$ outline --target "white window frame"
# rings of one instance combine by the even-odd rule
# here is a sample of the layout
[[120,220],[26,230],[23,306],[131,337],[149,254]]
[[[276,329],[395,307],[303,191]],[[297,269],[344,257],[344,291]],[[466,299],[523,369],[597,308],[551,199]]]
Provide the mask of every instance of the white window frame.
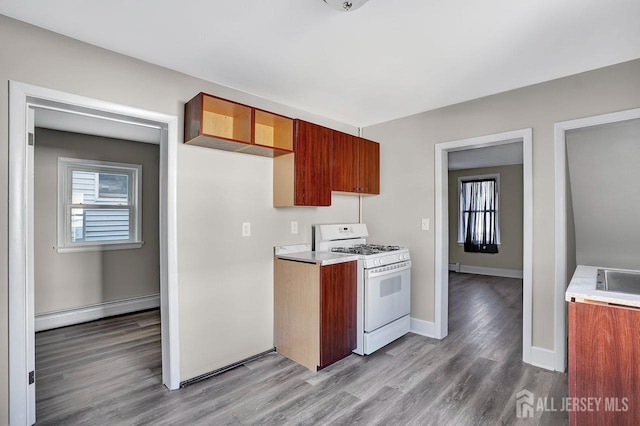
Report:
[[[58,176],[57,253],[130,249],[137,249],[143,247],[142,234],[142,166],[135,164],[120,163],[73,158],[58,157]],[[128,201],[126,209],[130,212],[129,217],[129,239],[125,240],[71,242],[71,212],[73,208],[124,209],[121,205],[95,204],[72,204],[72,175],[74,171],[82,171],[94,173],[115,173],[128,175]],[[98,199],[98,190],[96,181],[96,199]]]
[[464,182],[473,180],[496,179],[496,212],[495,216],[496,238],[496,243],[499,247],[501,245],[500,226],[500,173],[493,174],[463,176],[458,177],[458,237],[457,242],[459,246],[464,246],[465,236],[463,226],[464,222],[463,217],[463,206],[461,201],[463,184]]

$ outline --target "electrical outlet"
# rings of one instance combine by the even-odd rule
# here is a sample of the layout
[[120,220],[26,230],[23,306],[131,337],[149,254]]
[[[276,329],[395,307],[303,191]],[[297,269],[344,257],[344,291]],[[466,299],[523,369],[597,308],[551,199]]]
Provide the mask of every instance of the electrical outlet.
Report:
[[247,237],[251,236],[251,223],[249,222],[246,222],[242,223],[242,235],[243,237]]
[[291,224],[291,234],[298,234],[298,222],[296,221],[292,221]]
[[428,231],[430,228],[430,219],[428,218],[423,218],[422,220],[422,224],[421,224],[423,232],[424,231]]

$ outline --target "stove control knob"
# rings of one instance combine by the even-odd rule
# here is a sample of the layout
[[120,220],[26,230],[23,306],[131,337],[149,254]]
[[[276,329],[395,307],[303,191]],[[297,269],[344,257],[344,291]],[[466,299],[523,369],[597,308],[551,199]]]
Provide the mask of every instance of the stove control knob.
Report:
[[381,264],[381,260],[379,259],[373,259],[373,262],[374,266],[380,266]]

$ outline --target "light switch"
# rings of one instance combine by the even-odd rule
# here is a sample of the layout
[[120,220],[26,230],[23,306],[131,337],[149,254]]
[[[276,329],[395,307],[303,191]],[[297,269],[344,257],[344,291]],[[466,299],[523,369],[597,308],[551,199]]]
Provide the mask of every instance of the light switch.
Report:
[[424,231],[428,231],[430,228],[430,219],[428,218],[423,218],[422,221],[422,230]]
[[298,222],[296,221],[292,221],[291,224],[291,234],[298,234]]
[[249,222],[246,222],[242,223],[242,236],[245,237],[249,237],[251,234],[251,223]]

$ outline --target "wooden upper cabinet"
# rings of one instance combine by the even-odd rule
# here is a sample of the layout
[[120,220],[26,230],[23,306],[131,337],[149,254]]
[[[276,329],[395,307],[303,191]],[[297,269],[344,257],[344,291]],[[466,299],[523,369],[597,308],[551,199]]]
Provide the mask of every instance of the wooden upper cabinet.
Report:
[[331,206],[331,171],[330,166],[332,147],[332,130],[318,125],[295,119],[295,137],[294,141],[295,171],[294,191],[295,195],[295,205],[304,206]]
[[184,143],[229,151],[241,152],[256,155],[271,157],[288,154],[293,151],[293,119],[251,107],[203,93],[199,93],[185,105],[185,116]]
[[359,164],[359,187],[361,188],[361,192],[367,194],[380,194],[380,147],[378,143],[364,139],[359,138],[358,146]]
[[332,172],[332,190],[342,192],[356,192],[359,185],[359,168],[357,148],[358,144],[357,137],[337,131],[333,131],[333,148],[331,164]]
[[380,162],[379,144],[356,136],[334,131],[334,136],[332,162],[332,191],[361,194],[380,194],[379,182],[380,178],[379,166]]
[[294,120],[294,153],[274,158],[274,196],[273,203],[274,207],[297,206],[331,206],[331,159],[333,130],[318,125],[300,120]]

